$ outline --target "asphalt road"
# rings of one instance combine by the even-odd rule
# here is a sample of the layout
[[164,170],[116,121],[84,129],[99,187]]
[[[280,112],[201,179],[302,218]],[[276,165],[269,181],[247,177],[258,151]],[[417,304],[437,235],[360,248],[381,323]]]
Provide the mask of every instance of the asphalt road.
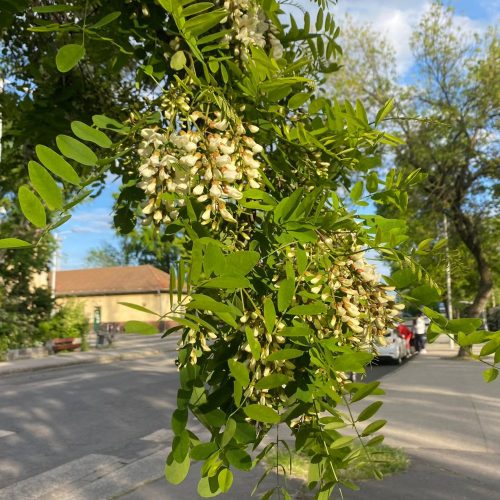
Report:
[[168,353],[169,358],[161,357],[103,365],[85,365],[5,376],[0,381],[0,431],[13,433],[0,438],[0,488],[81,457],[91,454],[115,455],[125,460],[146,452],[150,443],[139,439],[159,429],[168,427],[175,402],[178,374],[173,362],[173,353]]
[[[120,362],[106,365],[84,365],[5,376],[0,380],[0,489],[79,459],[84,467],[88,456],[113,457],[120,463],[104,465],[119,467],[159,451],[159,443],[166,444],[162,439],[144,439],[150,434],[162,432],[170,427],[170,416],[175,404],[178,374],[174,364],[174,352],[164,355],[141,360]],[[382,377],[400,367],[385,365],[370,368],[367,375],[370,380]]]

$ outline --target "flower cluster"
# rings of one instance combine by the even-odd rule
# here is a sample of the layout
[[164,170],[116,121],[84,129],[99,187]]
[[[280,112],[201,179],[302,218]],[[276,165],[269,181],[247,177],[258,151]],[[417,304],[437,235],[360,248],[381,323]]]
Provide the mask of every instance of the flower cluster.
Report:
[[283,48],[280,42],[276,36],[276,30],[274,26],[267,18],[263,10],[255,1],[249,0],[225,0],[223,6],[229,12],[228,21],[232,27],[232,33],[226,36],[226,41],[233,42],[238,46],[235,49],[235,55],[240,57],[244,61],[248,60],[249,49],[252,45],[264,48],[269,44],[271,58],[280,59],[283,55]]
[[[329,238],[305,247],[307,256],[311,261],[308,270],[296,277],[297,288],[291,306],[306,305],[312,302],[322,302],[326,307],[325,313],[295,317],[297,321],[318,339],[333,339],[339,347],[347,345],[363,347],[371,344],[374,339],[383,336],[389,328],[395,326],[395,318],[405,306],[395,303],[395,297],[390,294],[394,289],[381,283],[373,265],[368,264],[363,251],[353,243],[351,236],[337,236],[336,240]],[[245,364],[251,376],[249,385],[243,394],[251,401],[276,408],[286,398],[284,388],[278,387],[271,389],[259,388],[258,381],[270,374],[281,374],[293,381],[299,359],[282,359],[275,355],[285,347],[301,347],[295,344],[291,346],[286,336],[282,335],[283,329],[287,327],[283,320],[277,319],[271,334],[260,310],[247,310],[240,319],[241,330],[219,337],[210,332],[195,332],[190,329],[183,345],[191,344],[190,363],[196,363],[201,352],[210,353],[212,344],[207,339],[217,342],[229,342],[240,341],[240,346],[234,359]],[[296,249],[289,247],[282,256],[293,262],[296,258]],[[327,274],[321,271],[325,256],[331,261]],[[277,274],[273,279],[277,290],[284,276]],[[347,252],[341,255],[332,256],[333,249]],[[255,356],[256,350],[260,356]]]
[[[264,150],[249,134],[256,133],[259,129],[255,126],[232,122],[218,111],[205,115],[198,111],[193,111],[180,130],[164,131],[158,128],[146,128],[141,131],[142,141],[138,150],[141,161],[139,171],[142,181],[137,185],[143,189],[148,198],[141,211],[156,224],[167,223],[178,217],[178,209],[184,205],[186,197],[193,196],[201,203],[206,203],[205,209],[201,217],[203,224],[208,224],[218,213],[225,221],[236,222],[230,209],[243,196],[242,192],[248,187],[260,188],[261,164],[255,156]],[[170,120],[172,111],[168,110]],[[188,106],[184,99],[183,104]]]

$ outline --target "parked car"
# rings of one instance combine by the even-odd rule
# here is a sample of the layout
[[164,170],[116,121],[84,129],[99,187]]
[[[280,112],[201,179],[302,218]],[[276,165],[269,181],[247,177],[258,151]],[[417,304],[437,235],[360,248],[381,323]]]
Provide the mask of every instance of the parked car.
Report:
[[402,364],[403,359],[411,355],[411,353],[407,346],[405,339],[401,338],[398,334],[396,330],[391,330],[386,333],[383,339],[377,343],[375,348],[376,350],[377,357],[381,359],[388,359],[397,364]]

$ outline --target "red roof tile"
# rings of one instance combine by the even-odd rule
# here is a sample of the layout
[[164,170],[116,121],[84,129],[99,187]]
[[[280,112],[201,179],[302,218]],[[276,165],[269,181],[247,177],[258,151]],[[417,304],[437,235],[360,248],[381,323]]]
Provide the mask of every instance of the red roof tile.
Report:
[[98,268],[61,271],[56,272],[56,296],[81,295],[106,295],[132,293],[164,292],[169,290],[170,280],[169,274],[150,265],[143,265],[139,266]]

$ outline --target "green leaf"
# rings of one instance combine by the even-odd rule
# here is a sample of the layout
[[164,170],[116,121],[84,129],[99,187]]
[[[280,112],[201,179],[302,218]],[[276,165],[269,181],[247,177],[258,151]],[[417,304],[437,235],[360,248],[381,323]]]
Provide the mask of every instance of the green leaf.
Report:
[[294,315],[302,316],[307,315],[316,315],[323,314],[327,312],[327,308],[325,304],[321,302],[312,302],[312,303],[300,305],[294,307],[287,311],[287,314]]
[[299,357],[303,355],[305,351],[297,349],[291,348],[286,348],[288,349],[283,349],[276,351],[272,353],[266,358],[266,362],[273,361],[278,361],[292,359]]
[[48,6],[43,6],[33,7],[33,12],[38,13],[43,13],[64,12],[77,11],[78,7],[74,6],[64,5],[50,5]]
[[79,62],[85,55],[85,49],[83,45],[73,44],[69,44],[60,48],[57,53],[56,58],[56,65],[58,70],[62,73],[68,72],[79,63]]
[[384,426],[387,422],[386,420],[380,419],[382,420],[377,420],[368,425],[364,430],[361,435],[361,436],[365,437],[377,431]]
[[183,9],[182,13],[184,17],[188,17],[205,11],[213,7],[215,5],[211,2],[197,2],[194,4],[192,4]]
[[247,387],[249,383],[250,379],[248,369],[244,364],[229,358],[228,362],[228,366],[232,375],[243,387]]
[[89,27],[92,29],[98,29],[109,24],[115,20],[119,17],[120,17],[121,13],[120,11],[115,11],[106,15],[98,21]]
[[264,302],[264,320],[267,332],[272,334],[276,321],[276,313],[273,302],[270,298],[266,298]]
[[38,227],[44,227],[46,224],[46,214],[43,205],[38,197],[25,185],[21,185],[18,191],[18,196],[19,204],[24,215],[32,224]]
[[56,138],[56,142],[59,149],[63,155],[76,161],[84,165],[93,166],[97,163],[97,157],[93,151],[86,145],[74,138],[66,135],[58,135]]
[[445,316],[442,315],[436,311],[424,306],[422,309],[422,311],[425,315],[442,328],[445,328],[448,322],[448,321]]
[[203,498],[209,498],[217,496],[222,493],[218,480],[218,476],[206,476],[202,477],[198,483],[197,490],[198,495]]
[[313,331],[308,327],[304,325],[305,326],[300,326],[286,327],[278,333],[282,336],[288,337],[292,337],[307,336],[313,333]]
[[188,430],[182,430],[179,434],[174,437],[172,444],[172,451],[174,460],[180,463],[189,455],[190,443],[190,436]]
[[398,270],[392,274],[390,279],[391,283],[398,288],[401,289],[407,288],[409,285],[416,284],[418,280],[416,276],[411,269],[407,268],[402,269]]
[[455,333],[463,332],[464,333],[471,333],[482,325],[482,320],[479,318],[463,318],[457,319],[447,321],[445,328],[447,331]]
[[71,128],[74,134],[79,138],[86,141],[94,143],[99,146],[103,148],[110,148],[112,145],[112,141],[103,132],[84,123],[80,121],[73,121],[71,124]]
[[498,376],[499,370],[495,368],[489,368],[483,372],[483,378],[487,383],[494,381]]
[[292,109],[296,109],[300,107],[310,98],[311,94],[307,93],[298,93],[291,97],[288,102],[288,108],[294,110]]
[[226,257],[226,262],[225,262],[227,274],[235,274],[240,276],[248,274],[255,266],[258,262],[260,258],[260,253],[253,251],[238,251],[230,254]]
[[41,145],[37,145],[35,149],[37,155],[42,164],[50,171],[64,180],[75,185],[80,185],[80,178],[71,165],[60,155],[48,147]]
[[230,418],[227,422],[222,436],[221,443],[221,447],[223,448],[227,446],[232,439],[236,431],[237,425],[236,421],[235,420]]
[[29,178],[34,188],[45,202],[50,210],[54,210],[61,209],[63,205],[63,198],[62,191],[49,173],[43,166],[34,161],[29,161],[28,166]]
[[364,384],[366,383],[359,384],[359,387],[353,396],[352,395],[351,402],[353,403],[359,401],[363,399],[375,391],[380,384],[380,382],[376,381],[373,382]]
[[242,289],[251,287],[249,280],[242,276],[222,276],[211,279],[200,286],[206,288],[231,289]]
[[375,126],[378,126],[383,119],[388,115],[393,108],[394,106],[394,99],[389,99],[379,111],[376,116],[375,122]]
[[202,294],[192,294],[192,300],[187,305],[187,309],[207,310],[209,311],[222,313],[227,312],[232,312],[231,308],[227,305],[223,303],[217,301],[212,298]]
[[119,133],[124,134],[128,133],[129,128],[116,120],[105,115],[93,115],[92,118],[93,123],[99,128],[111,130]]
[[193,460],[205,460],[216,451],[218,450],[217,444],[213,442],[209,442],[207,443],[203,443],[196,446],[191,449],[190,455]]
[[383,403],[380,401],[376,401],[371,404],[367,407],[361,412],[360,413],[357,420],[359,421],[363,421],[368,419],[372,417],[379,409],[382,405]]
[[23,240],[16,238],[2,238],[4,239],[0,239],[0,249],[19,248],[23,248],[30,247],[33,245],[32,244]]
[[256,384],[255,387],[260,390],[265,389],[270,389],[280,387],[290,381],[289,377],[283,374],[274,373],[260,379]]
[[482,346],[479,356],[486,356],[491,354],[495,352],[499,345],[499,341],[496,339],[492,339]]
[[195,36],[199,36],[219,24],[221,20],[227,17],[227,11],[224,9],[218,9],[209,13],[205,13],[192,17],[187,21],[184,26],[184,31],[189,32]]
[[353,371],[357,372],[363,370],[365,365],[370,362],[373,358],[373,354],[366,352],[351,352],[347,353],[344,353],[336,357],[332,363],[335,370],[340,371]]
[[247,416],[252,419],[261,422],[273,424],[276,424],[280,422],[280,417],[278,413],[270,407],[262,405],[256,404],[251,404],[245,407],[244,406],[244,411]]
[[437,302],[441,301],[441,293],[435,288],[428,285],[422,285],[418,287],[411,290],[410,295],[415,300],[419,303],[424,305],[428,305]]
[[261,353],[261,346],[259,342],[255,337],[251,328],[247,327],[246,326],[245,330],[247,341],[250,347],[252,355],[256,360],[260,359]]
[[351,190],[350,197],[354,204],[355,203],[360,199],[363,193],[363,183],[362,181],[358,181]]
[[125,323],[125,333],[141,334],[148,335],[155,334],[159,333],[158,329],[154,326],[147,323],[140,321],[132,320]]
[[170,61],[170,67],[176,71],[178,71],[184,68],[186,64],[186,57],[183,51],[179,49],[172,57]]
[[188,412],[187,408],[181,409],[177,408],[172,414],[171,427],[174,434],[179,435],[185,430],[187,424],[188,418]]
[[295,283],[293,279],[286,279],[279,282],[278,297],[278,310],[281,312],[285,311],[290,305],[293,299],[295,291]]
[[338,438],[330,445],[330,449],[336,449],[341,448],[347,446],[353,441],[354,437],[352,436],[342,436]]
[[177,462],[174,458],[174,454],[172,451],[167,458],[165,470],[165,476],[168,482],[175,485],[180,484],[187,476],[189,471],[190,465],[190,458],[187,454],[182,462]]
[[302,248],[298,248],[297,247],[296,252],[297,270],[300,276],[301,275],[305,272],[308,262],[308,258],[306,252]]
[[233,475],[230,469],[226,468],[224,468],[219,472],[218,477],[219,487],[223,493],[227,492],[231,488],[233,481]]
[[228,450],[224,453],[229,463],[234,467],[240,470],[249,471],[252,467],[252,460],[249,454],[240,448],[233,448]]
[[118,304],[119,304],[132,309],[150,314],[157,316],[161,316],[159,314],[143,306],[137,304],[126,302],[118,302]]

